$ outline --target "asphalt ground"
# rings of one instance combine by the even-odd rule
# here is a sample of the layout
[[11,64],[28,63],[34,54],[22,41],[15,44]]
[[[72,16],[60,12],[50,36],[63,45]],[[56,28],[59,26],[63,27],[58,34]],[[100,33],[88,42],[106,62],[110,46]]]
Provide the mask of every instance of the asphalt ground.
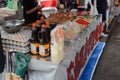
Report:
[[109,26],[107,34],[108,34],[108,37],[106,38],[102,37],[104,38],[101,38],[101,41],[104,41],[106,44],[103,51],[98,63],[96,67],[95,71],[93,75],[92,80],[120,80],[120,23],[119,19],[120,21],[120,16],[116,16],[113,20]]

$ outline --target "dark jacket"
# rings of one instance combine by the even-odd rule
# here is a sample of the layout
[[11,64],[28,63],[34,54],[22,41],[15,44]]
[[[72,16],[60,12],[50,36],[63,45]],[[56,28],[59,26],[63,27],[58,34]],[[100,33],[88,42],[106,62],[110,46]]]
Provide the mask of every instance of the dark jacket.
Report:
[[24,13],[23,11],[24,15],[23,13],[25,21],[26,24],[34,22],[37,20],[37,16],[38,10],[37,10],[34,12],[30,14],[26,14],[27,9],[28,10],[32,10],[31,9],[37,6],[37,3],[34,2],[34,0],[23,0],[23,9]]
[[97,4],[96,2],[97,6],[97,8],[101,8],[106,10],[107,8],[107,0],[97,0]]

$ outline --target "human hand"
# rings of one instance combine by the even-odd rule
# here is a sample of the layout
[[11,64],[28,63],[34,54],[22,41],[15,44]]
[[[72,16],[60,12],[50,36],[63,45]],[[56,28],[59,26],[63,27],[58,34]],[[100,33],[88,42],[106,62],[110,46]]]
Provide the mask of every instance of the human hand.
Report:
[[36,8],[39,10],[41,10],[44,6],[37,5]]

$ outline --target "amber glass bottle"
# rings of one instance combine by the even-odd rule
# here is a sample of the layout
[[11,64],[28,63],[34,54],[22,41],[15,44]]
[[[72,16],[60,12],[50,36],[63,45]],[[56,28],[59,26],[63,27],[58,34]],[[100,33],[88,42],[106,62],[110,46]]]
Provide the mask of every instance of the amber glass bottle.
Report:
[[52,17],[50,20],[50,26],[51,30],[56,27],[56,18]]
[[38,52],[39,49],[38,46],[39,48],[38,39],[36,28],[36,25],[37,27],[36,23],[33,23],[32,26],[32,35],[30,40],[31,52],[33,54],[38,54],[39,50]]
[[48,21],[46,21],[46,32],[48,36],[48,41],[50,41],[50,31],[51,33],[50,26],[50,22]]
[[45,24],[45,18],[42,16],[40,19],[40,25]]
[[42,57],[49,57],[50,55],[50,45],[48,39],[48,35],[46,33],[46,26],[47,25],[43,24],[41,26],[41,31],[38,32],[39,42],[39,55]]

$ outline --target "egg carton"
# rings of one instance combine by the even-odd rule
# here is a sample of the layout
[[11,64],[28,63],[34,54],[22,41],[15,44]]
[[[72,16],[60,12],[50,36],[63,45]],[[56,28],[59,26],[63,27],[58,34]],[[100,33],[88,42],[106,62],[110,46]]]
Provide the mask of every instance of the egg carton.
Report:
[[30,50],[21,50],[13,48],[7,47],[3,47],[3,50],[7,50],[5,49],[7,48],[11,51],[21,52],[25,54],[26,53],[30,52]]
[[2,39],[2,43],[5,44],[10,44],[8,45],[12,44],[11,45],[24,46],[22,47],[29,45],[31,43],[29,42],[21,42],[8,39]]
[[22,42],[28,42],[31,37],[32,31],[29,29],[25,30],[15,33],[11,34],[6,32],[2,29],[1,30],[1,38],[11,40]]
[[20,52],[25,53],[27,53],[31,51],[29,50],[21,50],[13,48],[7,47],[3,47],[3,51],[4,50],[7,48],[12,51]]
[[26,50],[30,50],[30,46],[25,46],[25,47],[14,45],[7,44],[3,44],[3,48],[4,47],[12,48],[25,51]]

